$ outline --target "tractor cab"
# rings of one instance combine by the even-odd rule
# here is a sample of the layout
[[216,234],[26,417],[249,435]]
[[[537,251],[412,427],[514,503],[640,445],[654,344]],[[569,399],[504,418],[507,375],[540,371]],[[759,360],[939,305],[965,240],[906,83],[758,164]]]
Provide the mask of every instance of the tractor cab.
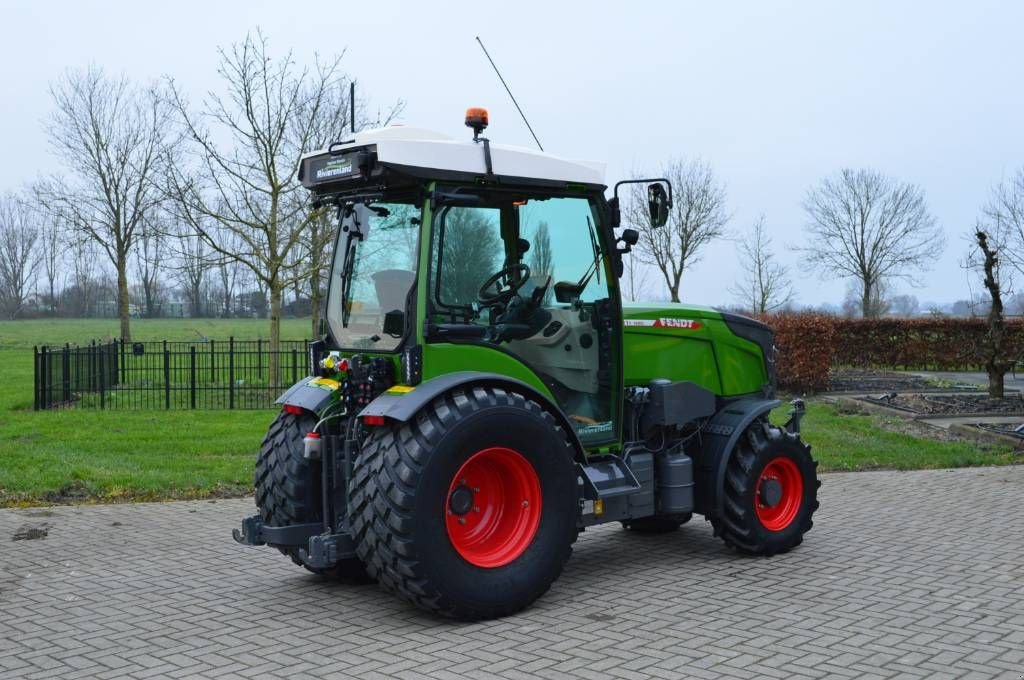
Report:
[[603,169],[599,164],[573,162],[521,148],[493,145],[481,135],[487,123],[485,110],[471,108],[466,123],[475,130],[472,140],[457,141],[427,130],[396,127],[356,134],[354,138],[303,158],[300,176],[319,207],[336,211],[339,225],[324,315],[328,348],[393,361],[409,386],[443,374],[489,368],[524,381],[557,405],[584,446],[598,446],[616,439],[621,387],[621,314],[616,273],[624,246],[616,242],[614,206],[604,199]]

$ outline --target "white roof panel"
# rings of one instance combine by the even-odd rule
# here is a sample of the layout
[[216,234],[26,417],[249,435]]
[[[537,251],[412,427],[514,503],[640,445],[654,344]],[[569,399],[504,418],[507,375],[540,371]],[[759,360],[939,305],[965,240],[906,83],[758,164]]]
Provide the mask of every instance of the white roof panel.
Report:
[[[486,170],[482,144],[473,142],[471,138],[456,140],[437,132],[425,129],[400,126],[391,126],[357,133],[351,142],[334,145],[336,152],[369,145],[376,145],[378,160],[383,163],[484,175]],[[567,160],[548,153],[521,147],[496,144],[492,142],[490,146],[493,172],[498,175],[601,185],[605,183],[605,166],[601,163]],[[305,156],[321,155],[326,151],[319,151]]]

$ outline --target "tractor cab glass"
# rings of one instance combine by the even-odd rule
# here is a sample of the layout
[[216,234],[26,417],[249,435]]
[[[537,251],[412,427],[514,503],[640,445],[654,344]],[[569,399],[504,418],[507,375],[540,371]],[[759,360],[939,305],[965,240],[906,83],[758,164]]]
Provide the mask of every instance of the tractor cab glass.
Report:
[[381,202],[377,203],[351,203],[340,206],[339,229],[329,284],[326,315],[331,333],[340,349],[387,351],[394,350],[401,341],[408,297],[415,278],[421,208],[418,203]]
[[613,436],[613,412],[610,401],[613,334],[609,322],[610,294],[598,232],[598,212],[589,198],[556,196],[513,195],[488,198],[480,205],[442,205],[435,212],[432,235],[427,318],[453,331],[444,340],[483,344],[514,356],[534,371],[550,391],[584,443],[600,442]]

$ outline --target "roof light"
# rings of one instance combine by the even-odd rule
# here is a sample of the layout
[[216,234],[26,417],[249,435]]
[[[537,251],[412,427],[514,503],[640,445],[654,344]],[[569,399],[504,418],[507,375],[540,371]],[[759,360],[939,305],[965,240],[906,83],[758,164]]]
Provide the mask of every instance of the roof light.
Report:
[[465,119],[465,125],[474,130],[474,140],[489,125],[489,115],[487,109],[480,107],[471,107],[466,110]]

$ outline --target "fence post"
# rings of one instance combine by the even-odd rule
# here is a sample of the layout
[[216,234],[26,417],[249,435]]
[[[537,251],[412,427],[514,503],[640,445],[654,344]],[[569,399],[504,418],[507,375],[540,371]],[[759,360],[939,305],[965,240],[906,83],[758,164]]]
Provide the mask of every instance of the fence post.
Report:
[[292,384],[294,384],[298,381],[297,370],[297,350],[293,348],[291,353],[292,355]]
[[103,346],[101,345],[97,356],[98,370],[98,377],[100,397],[100,402],[101,410],[105,410],[105,384],[106,380],[105,369],[105,351],[103,351]]
[[235,390],[234,367],[234,337],[230,335],[229,340],[229,409],[234,409],[235,403]]
[[196,349],[194,345],[190,345],[190,401],[191,409],[196,409]]
[[123,383],[127,381],[125,355],[125,344],[123,338],[121,339],[115,340],[115,351],[119,349],[120,359],[120,369],[121,373],[120,378],[120,382]]
[[166,345],[166,341],[164,341],[164,379],[165,405],[166,409],[170,410],[170,355]]
[[47,394],[47,390],[50,380],[50,370],[48,358],[48,346],[45,345],[41,347],[40,364],[41,388],[41,409],[49,409],[49,402]]
[[40,357],[38,349],[38,346],[33,346],[34,385],[34,410],[40,410],[40,387],[41,383],[40,378]]
[[262,339],[257,337],[257,346],[256,361],[258,374],[258,379],[262,380],[264,375],[262,359]]
[[215,361],[215,340],[211,339],[210,342],[210,380],[211,384],[216,384]]
[[71,399],[70,384],[70,346],[67,342],[64,349],[62,367],[63,399],[65,403],[70,403]]

